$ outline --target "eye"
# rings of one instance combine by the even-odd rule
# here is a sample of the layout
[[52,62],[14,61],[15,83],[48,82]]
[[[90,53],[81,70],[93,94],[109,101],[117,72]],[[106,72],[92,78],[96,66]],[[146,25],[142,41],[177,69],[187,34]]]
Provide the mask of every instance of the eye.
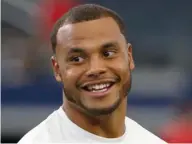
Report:
[[103,56],[106,57],[110,57],[114,55],[116,53],[113,51],[105,51],[104,53],[103,51]]
[[82,62],[84,59],[82,57],[76,56],[77,57],[72,57],[70,60],[70,61],[75,62]]

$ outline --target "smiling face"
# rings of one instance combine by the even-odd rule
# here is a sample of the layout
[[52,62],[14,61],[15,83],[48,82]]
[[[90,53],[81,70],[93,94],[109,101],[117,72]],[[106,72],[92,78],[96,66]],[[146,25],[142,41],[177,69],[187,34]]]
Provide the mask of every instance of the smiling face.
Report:
[[102,18],[95,20],[72,24],[64,24],[59,30],[57,35],[57,39],[56,56],[52,58],[52,61],[55,74],[56,80],[64,84],[64,91],[66,99],[71,102],[88,113],[92,115],[99,115],[108,114],[114,111],[119,105],[125,96],[124,92],[130,88],[131,84],[131,71],[134,67],[132,55],[132,50],[131,45],[127,44],[125,38],[121,33],[119,28],[116,22],[112,18],[108,17],[106,18]]

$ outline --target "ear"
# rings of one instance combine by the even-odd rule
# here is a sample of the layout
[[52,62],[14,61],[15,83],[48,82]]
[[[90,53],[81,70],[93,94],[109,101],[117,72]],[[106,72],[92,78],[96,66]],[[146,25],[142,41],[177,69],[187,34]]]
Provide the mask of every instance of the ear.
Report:
[[55,78],[58,82],[61,82],[61,76],[59,66],[55,56],[52,56],[51,58],[52,66]]
[[134,59],[133,61],[133,57],[132,53],[133,55],[132,50],[132,46],[129,42],[127,45],[128,47],[128,49],[127,54],[128,52],[129,66],[130,70],[133,70],[135,68]]

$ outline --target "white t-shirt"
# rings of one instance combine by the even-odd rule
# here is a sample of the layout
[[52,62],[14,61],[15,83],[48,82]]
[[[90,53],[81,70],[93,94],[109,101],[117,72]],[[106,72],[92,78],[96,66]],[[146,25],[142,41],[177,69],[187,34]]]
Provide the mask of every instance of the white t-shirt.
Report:
[[33,129],[26,134],[19,142],[18,144],[25,144],[46,143],[67,143],[71,142],[76,143],[89,143],[91,144],[96,143],[100,143],[131,144],[166,144],[166,142],[165,142],[139,125],[139,124],[127,117],[126,118],[125,122],[126,128],[124,135],[118,138],[106,138],[98,136],[87,131],[86,131],[75,124],[69,119],[61,107],[59,109],[55,111],[50,115],[46,119]]

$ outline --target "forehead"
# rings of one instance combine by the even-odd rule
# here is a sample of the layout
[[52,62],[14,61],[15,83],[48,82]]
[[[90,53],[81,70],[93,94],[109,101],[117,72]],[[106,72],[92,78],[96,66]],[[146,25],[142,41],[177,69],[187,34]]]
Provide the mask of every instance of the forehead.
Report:
[[77,23],[75,24],[67,24],[62,26],[59,30],[57,36],[57,43],[58,45],[63,47],[78,44],[83,44],[94,43],[92,42],[96,43],[108,41],[118,41],[123,39],[124,37],[121,33],[118,25],[112,18],[108,17],[109,18],[103,18],[95,20]]

